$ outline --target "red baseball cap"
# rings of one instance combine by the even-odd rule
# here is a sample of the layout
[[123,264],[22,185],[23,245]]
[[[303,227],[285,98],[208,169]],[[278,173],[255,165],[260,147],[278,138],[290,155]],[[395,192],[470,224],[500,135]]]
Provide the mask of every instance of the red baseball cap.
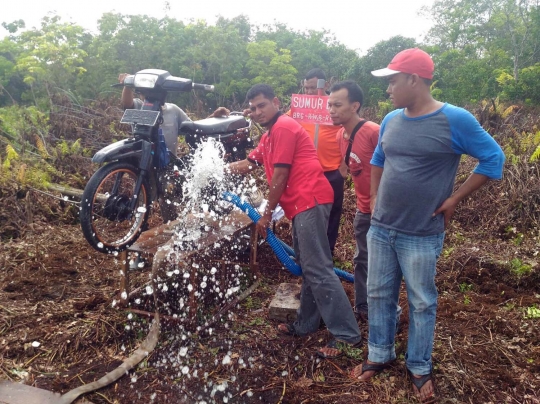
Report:
[[386,77],[399,73],[416,74],[420,77],[427,79],[433,79],[434,64],[429,54],[418,48],[410,48],[402,51],[395,55],[389,65],[385,68],[370,72],[377,77]]

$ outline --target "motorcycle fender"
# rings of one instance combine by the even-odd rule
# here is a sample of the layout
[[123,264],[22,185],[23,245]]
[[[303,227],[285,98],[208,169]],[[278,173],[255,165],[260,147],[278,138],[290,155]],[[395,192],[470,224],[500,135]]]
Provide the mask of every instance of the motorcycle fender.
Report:
[[142,141],[135,141],[132,139],[124,139],[109,145],[105,147],[100,150],[93,156],[92,161],[99,164],[107,162],[115,161],[132,157],[138,157],[142,152]]

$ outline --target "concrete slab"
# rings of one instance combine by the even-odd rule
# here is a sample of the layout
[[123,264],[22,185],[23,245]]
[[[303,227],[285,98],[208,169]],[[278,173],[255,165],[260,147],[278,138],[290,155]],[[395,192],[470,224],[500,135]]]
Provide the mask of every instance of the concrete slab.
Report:
[[279,286],[274,297],[269,306],[269,318],[283,322],[288,323],[294,322],[296,319],[298,309],[300,305],[300,301],[299,298],[301,285],[293,283],[281,283]]
[[61,396],[60,394],[51,392],[50,391],[10,381],[0,381],[0,404],[53,404],[58,402]]
[[[61,395],[50,391],[6,380],[0,380],[0,404],[56,404],[59,402]],[[84,399],[79,399],[74,402],[77,404],[91,404],[90,402]]]

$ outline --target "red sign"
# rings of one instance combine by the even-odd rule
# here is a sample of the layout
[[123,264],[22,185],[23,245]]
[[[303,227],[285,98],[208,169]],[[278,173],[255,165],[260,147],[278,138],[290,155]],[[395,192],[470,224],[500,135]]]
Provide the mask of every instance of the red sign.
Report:
[[328,112],[328,96],[309,95],[301,94],[293,94],[291,98],[291,109],[290,116],[297,121],[301,122],[325,125],[333,125],[333,123]]

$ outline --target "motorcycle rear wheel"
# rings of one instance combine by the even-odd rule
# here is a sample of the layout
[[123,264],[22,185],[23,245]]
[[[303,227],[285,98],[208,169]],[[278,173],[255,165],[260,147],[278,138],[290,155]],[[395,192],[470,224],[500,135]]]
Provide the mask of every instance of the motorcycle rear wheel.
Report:
[[134,189],[140,171],[132,165],[122,162],[116,162],[105,165],[95,172],[87,184],[82,196],[80,214],[80,219],[83,235],[93,248],[102,253],[110,253],[123,251],[133,244],[146,228],[150,207],[150,189],[147,182],[143,180],[134,210],[129,209],[129,205],[134,195]]

